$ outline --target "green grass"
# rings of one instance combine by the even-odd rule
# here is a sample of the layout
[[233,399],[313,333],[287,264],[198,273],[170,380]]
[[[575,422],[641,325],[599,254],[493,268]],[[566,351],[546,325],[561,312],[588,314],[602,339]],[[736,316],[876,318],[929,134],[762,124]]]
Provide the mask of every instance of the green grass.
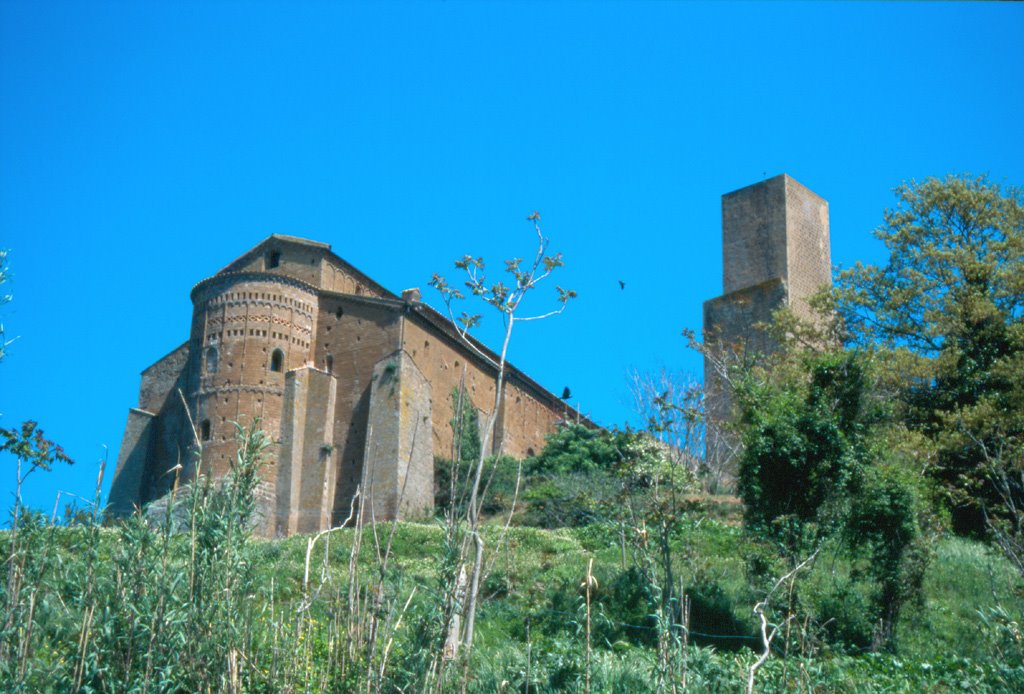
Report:
[[985,545],[960,538],[948,537],[935,544],[935,555],[925,577],[923,604],[909,610],[899,626],[898,635],[900,650],[910,657],[927,660],[933,653],[952,653],[971,658],[982,658],[991,653],[992,644],[982,634],[980,612],[1003,606],[1020,619],[1024,610],[1021,581],[1007,561]]
[[[639,571],[638,528],[612,523],[550,530],[513,526],[500,544],[501,526],[487,525],[484,536],[494,565],[484,585],[469,691],[582,691],[585,668],[584,592],[580,589],[591,558],[598,585],[592,594],[592,692],[648,691],[658,687],[657,629]],[[920,604],[908,606],[898,626],[895,653],[873,654],[822,648],[807,656],[771,657],[758,676],[758,691],[808,690],[849,692],[1016,691],[1024,687],[1019,625],[1024,621],[1021,580],[1003,558],[981,544],[948,536],[935,542]],[[686,652],[687,682],[691,691],[737,691],[743,687],[758,644],[752,607],[781,569],[769,548],[729,521],[682,517],[670,527],[674,579],[692,597],[690,647]],[[359,672],[324,674],[316,663],[331,658],[339,631],[330,627],[346,597],[350,552],[357,531],[344,528],[319,541],[309,563],[313,588],[320,584],[324,555],[329,552],[326,579],[301,634],[295,631],[295,615],[303,595],[303,573],[308,537],[250,541],[245,560],[253,569],[249,614],[253,662],[301,689],[321,681],[358,683]],[[74,602],[87,556],[94,552],[99,587],[115,584],[111,567],[125,550],[123,534],[116,529],[55,528],[38,535],[50,554],[33,564],[39,571],[35,674],[18,682],[69,681],[60,662],[61,644],[79,632],[81,615]],[[394,610],[416,590],[400,629],[395,630],[388,686],[412,686],[424,664],[416,636],[436,622],[445,529],[439,522],[396,524],[392,559],[382,585]],[[812,572],[797,583],[797,600],[813,615],[824,597],[843,583],[849,567],[823,552]],[[361,585],[372,586],[379,575],[372,529],[366,528],[358,563]],[[169,541],[169,564],[187,567],[190,538],[178,534]],[[274,690],[281,681],[253,678],[247,680],[252,691]],[[276,669],[266,660],[294,653],[303,657]],[[391,525],[377,527],[380,548],[387,543]],[[657,529],[647,528],[651,544]]]

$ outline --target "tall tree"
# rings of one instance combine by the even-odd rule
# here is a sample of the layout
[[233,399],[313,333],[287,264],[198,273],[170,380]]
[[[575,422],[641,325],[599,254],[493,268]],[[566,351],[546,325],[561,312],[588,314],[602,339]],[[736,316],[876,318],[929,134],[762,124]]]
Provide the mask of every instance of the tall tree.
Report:
[[1020,188],[1000,186],[984,177],[954,176],[904,184],[896,189],[898,205],[885,213],[885,223],[874,233],[889,249],[889,262],[880,266],[858,264],[838,275],[833,299],[853,344],[883,347],[895,377],[902,382],[899,415],[909,428],[925,435],[937,448],[928,470],[949,492],[955,527],[962,532],[980,532],[986,516],[1000,517],[1008,506],[1022,506],[1024,491],[1019,484],[1007,489],[1004,482],[1018,478],[1024,452],[1024,197]]

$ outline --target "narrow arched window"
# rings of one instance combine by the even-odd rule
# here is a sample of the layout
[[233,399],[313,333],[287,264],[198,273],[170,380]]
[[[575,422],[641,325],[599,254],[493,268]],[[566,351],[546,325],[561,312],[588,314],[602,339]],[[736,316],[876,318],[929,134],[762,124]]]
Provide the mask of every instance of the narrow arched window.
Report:
[[268,254],[267,261],[267,269],[276,268],[280,265],[281,253],[278,251],[272,251]]
[[283,370],[284,354],[280,349],[275,349],[271,355],[270,366],[270,371],[275,372],[280,372]]
[[207,374],[213,374],[217,372],[219,363],[219,354],[216,347],[210,346],[206,352],[206,368]]
[[327,373],[332,373],[333,369],[333,355],[327,354],[325,360],[325,369]]
[[211,424],[209,419],[203,419],[200,425],[200,433],[202,441],[209,441],[211,437]]

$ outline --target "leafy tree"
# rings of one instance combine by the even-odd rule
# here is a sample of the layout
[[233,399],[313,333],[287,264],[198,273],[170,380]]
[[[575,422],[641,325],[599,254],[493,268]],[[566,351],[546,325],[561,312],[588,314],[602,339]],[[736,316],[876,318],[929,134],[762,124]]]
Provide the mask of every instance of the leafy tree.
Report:
[[922,532],[918,522],[922,507],[915,485],[902,477],[900,468],[883,464],[866,468],[851,499],[850,509],[844,531],[846,544],[854,554],[863,554],[868,562],[862,572],[873,581],[875,588],[873,621],[878,625],[873,644],[876,648],[891,644],[896,620],[903,606],[920,595],[929,554],[920,539]]
[[[923,433],[937,448],[928,473],[944,484],[953,508],[954,528],[974,534],[983,528],[985,516],[1003,518],[1008,508],[1022,506],[1024,490],[1017,481],[1024,456],[1024,197],[1020,188],[1003,188],[985,178],[964,175],[914,182],[897,187],[898,206],[885,212],[885,222],[875,233],[890,252],[886,265],[857,265],[839,274],[832,299],[853,345],[881,347],[895,381],[900,381],[898,417],[912,430]],[[1008,480],[1010,486],[1000,489],[999,483]]]
[[750,530],[779,542],[792,565],[813,554],[826,542],[832,542],[855,564],[854,577],[872,585],[872,622],[878,626],[873,645],[884,648],[892,643],[893,629],[902,607],[919,593],[927,556],[923,549],[921,493],[906,471],[905,431],[892,419],[873,354],[854,349],[819,351],[790,347],[768,358],[763,367],[750,367],[735,380],[743,447],[740,462],[738,488],[745,504],[745,521]]
[[581,424],[569,423],[547,436],[544,449],[530,464],[529,471],[534,474],[559,474],[585,472],[601,470],[609,471],[621,460],[622,454],[617,448],[615,438],[611,432],[589,428]]
[[50,470],[53,463],[58,462],[72,464],[73,462],[61,446],[44,437],[44,433],[35,421],[30,420],[23,423],[20,429],[12,429],[0,428],[0,452],[10,453],[17,460],[15,505],[14,514],[14,527],[16,531],[21,505],[21,489],[28,476],[33,472],[39,469],[46,471]]
[[743,445],[738,488],[745,505],[746,524],[781,539],[793,558],[808,552],[805,540],[813,544],[836,525],[852,489],[855,476],[865,464],[865,368],[863,356],[855,352],[829,354],[806,354],[787,364],[782,358],[775,361],[773,378],[766,371],[750,369],[739,381],[737,391]]

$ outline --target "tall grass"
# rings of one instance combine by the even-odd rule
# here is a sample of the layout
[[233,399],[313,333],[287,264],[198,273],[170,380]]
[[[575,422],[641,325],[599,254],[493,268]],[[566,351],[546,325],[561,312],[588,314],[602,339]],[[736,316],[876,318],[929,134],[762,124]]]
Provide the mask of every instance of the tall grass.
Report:
[[[665,516],[624,541],[622,523],[610,522],[552,531],[487,524],[482,528],[491,546],[505,533],[505,546],[482,585],[478,635],[471,661],[444,658],[452,617],[459,609],[460,538],[449,524],[356,524],[317,536],[268,541],[253,538],[256,487],[266,438],[257,428],[238,429],[239,452],[229,475],[218,481],[201,477],[182,487],[157,517],[138,515],[104,528],[97,512],[78,514],[70,528],[37,513],[20,511],[14,529],[0,533],[0,550],[6,558],[0,592],[0,691],[394,692],[399,691],[535,692],[740,691],[757,656],[750,611],[760,589],[743,558],[759,550],[736,527]],[[930,603],[919,608],[929,620],[905,624],[905,653],[854,656],[779,650],[757,671],[757,691],[1015,691],[1024,687],[1019,645],[1021,605],[1013,572],[1001,558],[962,540],[942,543],[926,583]],[[820,560],[803,591],[816,590],[837,567]],[[955,653],[946,633],[955,625],[958,639],[974,633],[971,653]],[[930,633],[941,647],[928,650],[924,643]],[[966,581],[971,595],[957,589],[956,580]]]

